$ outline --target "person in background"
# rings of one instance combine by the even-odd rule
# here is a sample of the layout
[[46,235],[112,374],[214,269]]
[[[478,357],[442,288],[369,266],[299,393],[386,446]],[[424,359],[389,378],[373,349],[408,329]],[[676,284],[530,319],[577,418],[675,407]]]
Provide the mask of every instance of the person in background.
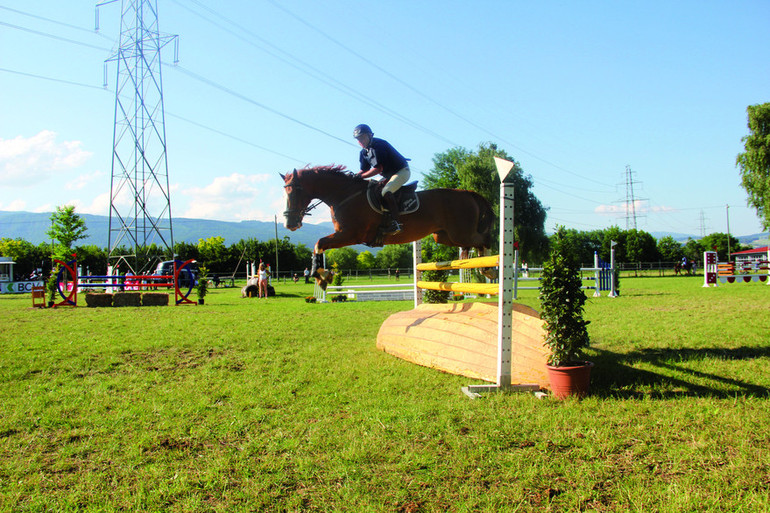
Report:
[[268,284],[268,274],[264,262],[261,262],[258,269],[258,298],[267,298],[267,294],[268,290],[267,286]]

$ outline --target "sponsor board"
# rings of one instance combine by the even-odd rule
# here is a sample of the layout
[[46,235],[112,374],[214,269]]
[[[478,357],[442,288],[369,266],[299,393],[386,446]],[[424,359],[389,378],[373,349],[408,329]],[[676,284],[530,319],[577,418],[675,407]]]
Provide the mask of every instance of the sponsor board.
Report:
[[43,281],[21,281],[19,282],[4,282],[0,283],[0,293],[6,294],[31,293],[33,286],[43,286]]

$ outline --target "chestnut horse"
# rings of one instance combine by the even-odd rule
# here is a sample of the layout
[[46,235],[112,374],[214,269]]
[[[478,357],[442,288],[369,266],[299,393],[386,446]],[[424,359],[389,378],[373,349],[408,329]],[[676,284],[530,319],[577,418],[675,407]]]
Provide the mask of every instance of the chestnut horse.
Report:
[[317,199],[330,206],[335,232],[322,238],[315,243],[312,274],[325,290],[330,274],[323,271],[317,274],[323,251],[357,244],[371,244],[376,241],[382,245],[408,243],[432,234],[437,243],[461,248],[465,251],[475,247],[481,255],[491,244],[491,229],[495,217],[489,204],[483,197],[472,191],[449,189],[437,189],[418,191],[420,207],[411,214],[401,214],[402,231],[393,235],[382,235],[379,228],[383,223],[383,214],[372,210],[366,197],[368,182],[345,170],[345,166],[319,166],[304,168],[282,176],[287,200],[285,227],[293,232],[302,226],[302,219],[315,205],[309,206],[312,200]]

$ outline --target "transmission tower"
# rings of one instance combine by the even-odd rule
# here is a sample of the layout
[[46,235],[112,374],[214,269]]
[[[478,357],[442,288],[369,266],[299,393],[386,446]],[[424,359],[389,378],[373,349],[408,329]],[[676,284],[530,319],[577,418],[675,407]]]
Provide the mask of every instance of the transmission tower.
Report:
[[625,171],[626,197],[625,203],[626,205],[626,231],[632,228],[636,231],[637,227],[636,201],[642,198],[635,198],[634,189],[634,183],[640,183],[635,181],[633,177],[634,173],[628,164]]
[[[155,244],[162,250],[172,251],[174,247],[168,169],[161,66],[161,49],[174,40],[174,63],[178,60],[178,36],[161,35],[158,30],[157,0],[121,0],[121,16],[119,45],[114,55],[105,61],[105,88],[107,84],[107,62],[117,62],[117,70],[110,194],[110,207],[108,237],[109,260],[125,261],[134,272],[145,270],[136,268],[152,263],[147,259],[158,255],[146,255],[150,245]],[[96,4],[96,29],[99,24],[99,7],[118,1],[110,0]]]
[[701,238],[705,237],[706,233],[706,220],[705,215],[703,210],[700,210],[699,219],[699,228],[700,236]]

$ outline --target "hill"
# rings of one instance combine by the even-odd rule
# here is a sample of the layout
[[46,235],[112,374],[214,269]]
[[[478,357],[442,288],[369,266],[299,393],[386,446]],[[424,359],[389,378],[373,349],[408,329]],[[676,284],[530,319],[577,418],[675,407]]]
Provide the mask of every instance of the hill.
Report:
[[[231,245],[242,239],[254,238],[261,241],[274,240],[276,231],[275,222],[249,221],[231,222],[199,219],[175,218],[173,222],[174,238],[176,242],[197,243],[199,239],[220,236],[224,237],[226,245]],[[0,211],[0,238],[21,238],[36,245],[49,240],[45,234],[50,227],[50,213],[35,213],[19,211]],[[281,240],[287,236],[292,244],[302,244],[312,249],[318,239],[333,232],[333,223],[305,224],[300,230],[293,232],[286,230],[279,219],[278,236]],[[78,244],[92,244],[106,248],[109,220],[107,216],[79,214],[85,220],[89,236]],[[757,247],[768,245],[768,232],[747,235],[736,236],[742,244]],[[701,238],[693,235],[669,232],[652,232],[651,235],[657,239],[671,235],[676,241],[684,243],[690,238],[697,240]],[[376,254],[378,248],[372,248],[362,245],[358,245],[353,248],[360,252],[366,250]]]
[[[276,235],[276,226],[274,222],[252,221],[231,222],[197,219],[175,218],[173,222],[174,238],[175,242],[197,243],[199,239],[220,236],[224,237],[226,245],[231,245],[242,239],[253,238],[262,241],[274,240]],[[21,238],[36,245],[50,240],[46,234],[51,225],[50,213],[12,212],[0,211],[0,238]],[[318,239],[333,232],[333,223],[306,224],[299,230],[292,232],[284,228],[279,219],[277,230],[279,240],[287,236],[292,244],[303,244],[311,250]],[[108,241],[109,217],[79,213],[85,222],[88,229],[86,239],[77,242],[81,245],[90,244],[106,248]],[[376,249],[361,245],[353,247],[358,251],[371,250],[374,254]]]

